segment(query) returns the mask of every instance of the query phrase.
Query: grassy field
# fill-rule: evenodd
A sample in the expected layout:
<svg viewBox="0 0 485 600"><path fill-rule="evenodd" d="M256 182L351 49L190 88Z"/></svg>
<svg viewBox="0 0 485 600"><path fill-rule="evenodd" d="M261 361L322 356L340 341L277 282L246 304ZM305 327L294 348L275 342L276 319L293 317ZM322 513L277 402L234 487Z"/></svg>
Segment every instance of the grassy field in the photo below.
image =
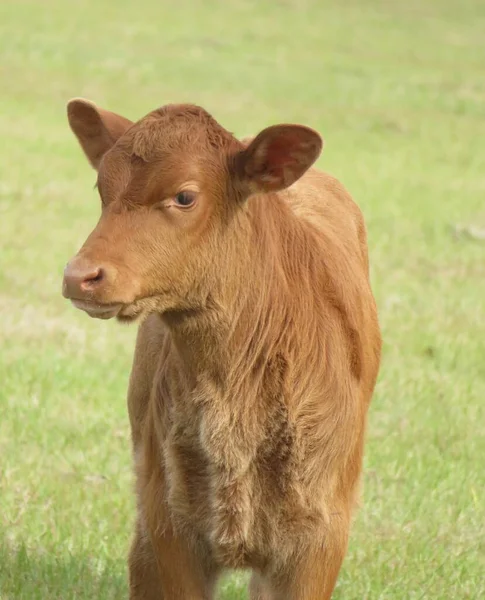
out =
<svg viewBox="0 0 485 600"><path fill-rule="evenodd" d="M93 175L66 124L65 103L71 96L84 96L134 119L170 101L193 101L204 106L232 131L243 136L280 121L301 122L319 129L327 142L319 165L343 180L363 209L368 225L373 280L385 342L383 365L370 416L363 499L335 596L336 600L479 600L485 596L485 4L480 0L383 1L237 0L123 1L4 0L0 4L0 444L0 600L118 600L126 597L126 558L134 512L127 413L124 401L136 329L89 319L60 298L62 269L95 223L99 210ZM221 599L245 599L244 576L233 576L222 585Z"/></svg>

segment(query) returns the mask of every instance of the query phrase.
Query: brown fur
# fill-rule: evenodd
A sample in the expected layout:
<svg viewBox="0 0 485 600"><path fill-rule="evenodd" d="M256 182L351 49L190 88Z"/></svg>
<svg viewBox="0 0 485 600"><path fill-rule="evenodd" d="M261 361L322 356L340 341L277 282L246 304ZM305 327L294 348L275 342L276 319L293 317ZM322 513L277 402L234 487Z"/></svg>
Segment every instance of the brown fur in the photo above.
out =
<svg viewBox="0 0 485 600"><path fill-rule="evenodd" d="M344 556L361 471L366 415L378 372L381 344L374 300L369 283L365 226L360 211L340 183L311 166L321 150L320 136L306 127L285 125L272 127L242 144L198 106L172 105L161 108L135 124L79 99L69 103L69 121L92 165L99 169L98 182L103 204L101 220L65 273L64 294L93 316L129 321L141 316L128 397L137 485L138 517L129 560L131 600L210 599L219 573L226 568L252 568L251 596L253 600L329 600ZM180 208L173 199L182 189L191 189L197 200L193 209Z"/></svg>

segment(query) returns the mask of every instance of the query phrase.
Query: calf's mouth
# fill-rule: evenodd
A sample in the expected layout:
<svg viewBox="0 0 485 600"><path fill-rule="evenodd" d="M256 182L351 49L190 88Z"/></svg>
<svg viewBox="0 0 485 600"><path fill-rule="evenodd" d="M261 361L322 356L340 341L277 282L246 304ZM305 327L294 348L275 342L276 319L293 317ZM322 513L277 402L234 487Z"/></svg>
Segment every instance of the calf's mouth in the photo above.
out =
<svg viewBox="0 0 485 600"><path fill-rule="evenodd" d="M109 319L117 316L123 308L123 304L117 303L102 304L92 300L70 298L71 302L76 308L85 311L91 318Z"/></svg>

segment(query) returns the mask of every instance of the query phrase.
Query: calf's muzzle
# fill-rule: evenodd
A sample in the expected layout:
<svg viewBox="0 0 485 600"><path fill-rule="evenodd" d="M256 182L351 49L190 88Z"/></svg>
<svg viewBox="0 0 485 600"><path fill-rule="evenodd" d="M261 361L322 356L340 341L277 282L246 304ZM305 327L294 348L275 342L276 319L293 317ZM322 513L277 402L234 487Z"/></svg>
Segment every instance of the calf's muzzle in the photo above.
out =
<svg viewBox="0 0 485 600"><path fill-rule="evenodd" d="M64 271L62 291L64 297L70 300L79 309L83 310L93 317L104 318L110 318L116 315L121 308L121 304L106 301L106 291L112 281L114 276L110 269L105 265L89 261L82 257L75 257L69 262Z"/></svg>
<svg viewBox="0 0 485 600"><path fill-rule="evenodd" d="M75 261L71 261L66 267L64 271L63 290L63 294L66 298L73 299L84 299L88 297L92 297L94 292L103 285L106 279L106 271L100 266L85 264L80 265Z"/></svg>

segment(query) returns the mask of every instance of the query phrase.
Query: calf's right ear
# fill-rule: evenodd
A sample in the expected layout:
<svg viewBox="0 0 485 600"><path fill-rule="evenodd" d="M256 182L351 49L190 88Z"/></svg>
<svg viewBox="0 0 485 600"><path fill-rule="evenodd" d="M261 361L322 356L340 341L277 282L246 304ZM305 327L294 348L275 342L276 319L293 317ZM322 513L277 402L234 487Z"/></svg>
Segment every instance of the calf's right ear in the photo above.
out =
<svg viewBox="0 0 485 600"><path fill-rule="evenodd" d="M67 103L67 112L69 123L91 165L97 169L103 156L125 132L134 123L121 116L109 111L101 109L92 102L81 98L74 98Z"/></svg>

